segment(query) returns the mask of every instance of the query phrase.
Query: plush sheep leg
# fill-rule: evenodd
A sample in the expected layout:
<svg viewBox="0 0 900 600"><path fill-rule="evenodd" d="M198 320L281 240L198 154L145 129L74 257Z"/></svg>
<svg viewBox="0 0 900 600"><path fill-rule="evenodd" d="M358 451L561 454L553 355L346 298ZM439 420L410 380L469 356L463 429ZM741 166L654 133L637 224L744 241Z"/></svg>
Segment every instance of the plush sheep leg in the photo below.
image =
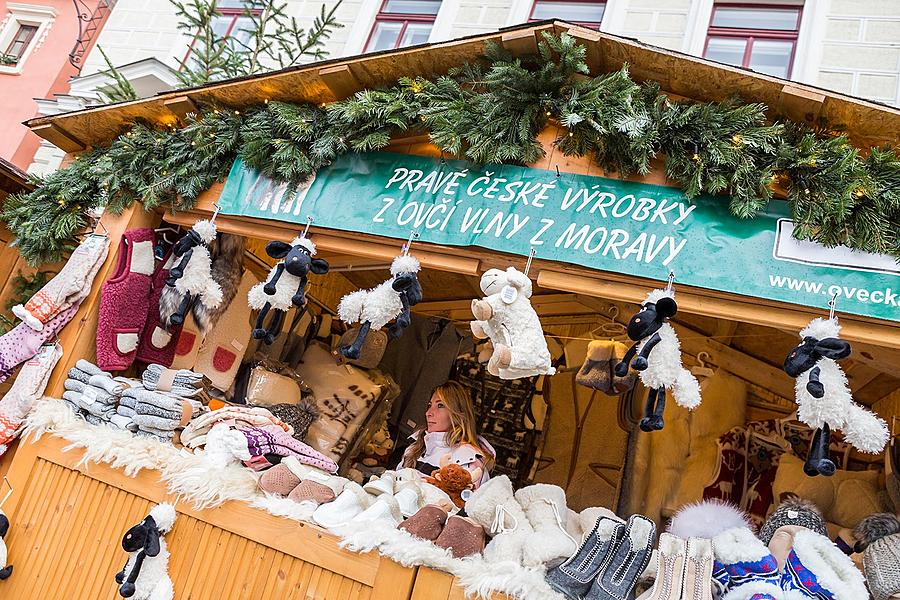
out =
<svg viewBox="0 0 900 600"><path fill-rule="evenodd" d="M117 584L121 585L125 580L126 576L126 572L128 565L128 560L122 570L115 575L115 580Z"/></svg>
<svg viewBox="0 0 900 600"><path fill-rule="evenodd" d="M476 299L472 301L471 310L476 319L480 321L486 321L493 316L493 310L490 304L484 300Z"/></svg>
<svg viewBox="0 0 900 600"><path fill-rule="evenodd" d="M811 396L815 398L823 398L825 393L824 385L820 381L819 377L821 373L820 367L816 366L809 373L808 381L806 387Z"/></svg>
<svg viewBox="0 0 900 600"><path fill-rule="evenodd" d="M654 347L661 341L661 336L656 332L650 339L646 341L639 354L632 362L631 366L638 371L645 371L649 366L649 356Z"/></svg>
<svg viewBox="0 0 900 600"><path fill-rule="evenodd" d="M404 329L408 327L411 321L409 301L405 293L399 295L402 307L401 311L394 324L389 328L388 332L391 339L397 339L402 336Z"/></svg>
<svg viewBox="0 0 900 600"><path fill-rule="evenodd" d="M301 276L298 284L298 288L291 300L293 305L299 307L297 308L302 308L306 302L305 297L305 290L308 280L306 276Z"/></svg>
<svg viewBox="0 0 900 600"><path fill-rule="evenodd" d="M286 311L275 311L269 326L267 330L263 341L268 345L272 344L281 331L285 319Z"/></svg>
<svg viewBox="0 0 900 600"><path fill-rule="evenodd" d="M619 377L627 376L630 364L637 350L638 342L635 342L627 351L621 362L620 362L615 366L614 371L615 375Z"/></svg>
<svg viewBox="0 0 900 600"><path fill-rule="evenodd" d="M138 577L145 558L145 552L142 550L137 553L133 567L127 578L121 586L119 592L123 598L130 598L135 594L136 588L135 583Z"/></svg>
<svg viewBox="0 0 900 600"><path fill-rule="evenodd" d="M252 339L263 339L266 335L266 330L264 323L265 318L271 308L271 304L267 302L263 306L258 315L252 334Z"/></svg>
<svg viewBox="0 0 900 600"><path fill-rule="evenodd" d="M663 429L664 424L663 419L663 413L665 408L666 396L665 388L654 388L649 391L647 400L645 406L645 415L641 420L639 425L641 430L647 432L655 431Z"/></svg>
<svg viewBox="0 0 900 600"><path fill-rule="evenodd" d="M178 309L170 318L171 323L176 326L183 324L193 302L194 297L190 293L186 293L180 304Z"/></svg>
<svg viewBox="0 0 900 600"><path fill-rule="evenodd" d="M277 284L284 270L284 263L281 262L276 265L276 269L274 273L266 283L263 288L264 293L270 296L275 295Z"/></svg>
<svg viewBox="0 0 900 600"><path fill-rule="evenodd" d="M8 579L12 573L13 569L13 565L9 565L1 570L0 571L0 581Z"/></svg>
<svg viewBox="0 0 900 600"><path fill-rule="evenodd" d="M827 476L833 476L836 470L836 464L829 458L830 440L831 434L829 425L825 423L822 428L816 430L810 447L810 451L803 471L810 476L822 475Z"/></svg>
<svg viewBox="0 0 900 600"><path fill-rule="evenodd" d="M355 359L359 357L361 350L372 324L368 320L362 323L356 339L351 346L342 347L340 350L343 356L349 359Z"/></svg>
<svg viewBox="0 0 900 600"><path fill-rule="evenodd" d="M166 281L166 285L170 287L174 286L176 281L182 277L185 269L192 255L193 249L191 248L186 251L177 265L170 270L169 275Z"/></svg>

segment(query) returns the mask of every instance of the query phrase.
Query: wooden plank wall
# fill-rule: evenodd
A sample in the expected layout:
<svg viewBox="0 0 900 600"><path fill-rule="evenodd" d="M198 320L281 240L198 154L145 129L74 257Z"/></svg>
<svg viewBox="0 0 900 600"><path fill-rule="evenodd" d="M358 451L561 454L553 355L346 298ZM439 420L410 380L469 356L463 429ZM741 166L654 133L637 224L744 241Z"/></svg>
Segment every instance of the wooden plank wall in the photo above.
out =
<svg viewBox="0 0 900 600"><path fill-rule="evenodd" d="M134 479L104 465L77 466L79 451L63 452L64 440L46 437L35 444L22 443L9 475L16 490L7 509L12 525L6 539L14 574L0 585L0 596L5 600L57 599L86 600L118 597L114 575L122 568L127 557L120 544L124 531L142 520L155 503L168 499L154 472L142 472ZM361 555L339 549L335 538L320 529L269 515L239 502L230 502L218 508L199 511L182 503L175 504L179 514L174 530L165 537L171 554L169 567L178 599L201 600L276 598L296 598L328 600L409 600L416 572L372 553Z"/></svg>

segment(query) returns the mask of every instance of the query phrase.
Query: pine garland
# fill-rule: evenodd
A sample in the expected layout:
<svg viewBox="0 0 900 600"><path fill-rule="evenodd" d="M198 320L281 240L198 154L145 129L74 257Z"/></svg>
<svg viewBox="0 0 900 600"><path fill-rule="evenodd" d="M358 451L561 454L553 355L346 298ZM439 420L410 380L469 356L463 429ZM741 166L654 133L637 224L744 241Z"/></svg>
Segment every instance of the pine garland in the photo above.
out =
<svg viewBox="0 0 900 600"><path fill-rule="evenodd" d="M775 187L785 191L797 224L794 235L831 246L841 244L857 249L900 256L900 158L892 148L877 148L864 155L843 136L782 120L768 121L766 105L745 103L736 98L721 102L673 102L654 84L636 84L626 69L590 78L585 60L586 49L569 36L544 33L535 56L515 57L497 44L486 44L484 57L434 79L403 78L390 88L363 91L327 106L270 102L252 107L205 106L179 126L159 127L139 121L104 148L95 149L38 182L34 191L9 197L0 214L16 236L20 252L31 265L60 260L74 247L76 235L88 225L87 210L103 206L118 213L139 200L148 209L166 206L178 211L193 207L199 194L226 175L236 156L272 178L296 185L341 154L383 149L395 136L425 134L446 154L480 163L531 164L545 155L538 134L553 122L563 130L553 144L566 155L590 155L604 170L624 176L650 173L653 158L664 155L666 176L681 185L689 199L702 194L729 194L732 214L748 219L765 209Z"/></svg>

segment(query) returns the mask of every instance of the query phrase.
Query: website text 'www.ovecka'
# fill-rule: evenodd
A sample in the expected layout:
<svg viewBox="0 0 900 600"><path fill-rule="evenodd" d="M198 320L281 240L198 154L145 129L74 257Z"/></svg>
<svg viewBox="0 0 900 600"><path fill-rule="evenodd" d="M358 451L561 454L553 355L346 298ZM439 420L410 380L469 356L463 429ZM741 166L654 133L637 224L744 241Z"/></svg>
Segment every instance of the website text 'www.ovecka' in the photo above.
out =
<svg viewBox="0 0 900 600"><path fill-rule="evenodd" d="M824 295L829 297L836 295L840 298L854 299L858 301L891 306L900 306L900 290L895 290L888 288L873 290L833 284L829 285L821 282L810 281L775 275L769 275L770 285L771 287Z"/></svg>

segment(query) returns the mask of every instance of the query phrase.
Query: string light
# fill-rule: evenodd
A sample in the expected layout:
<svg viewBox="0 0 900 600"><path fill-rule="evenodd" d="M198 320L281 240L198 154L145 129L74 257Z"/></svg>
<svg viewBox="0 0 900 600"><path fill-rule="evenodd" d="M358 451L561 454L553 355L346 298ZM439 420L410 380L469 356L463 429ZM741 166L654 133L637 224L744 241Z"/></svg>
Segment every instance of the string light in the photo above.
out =
<svg viewBox="0 0 900 600"><path fill-rule="evenodd" d="M735 134L732 138L732 143L733 141L734 145L738 146L742 145L743 142L742 137L740 134Z"/></svg>

